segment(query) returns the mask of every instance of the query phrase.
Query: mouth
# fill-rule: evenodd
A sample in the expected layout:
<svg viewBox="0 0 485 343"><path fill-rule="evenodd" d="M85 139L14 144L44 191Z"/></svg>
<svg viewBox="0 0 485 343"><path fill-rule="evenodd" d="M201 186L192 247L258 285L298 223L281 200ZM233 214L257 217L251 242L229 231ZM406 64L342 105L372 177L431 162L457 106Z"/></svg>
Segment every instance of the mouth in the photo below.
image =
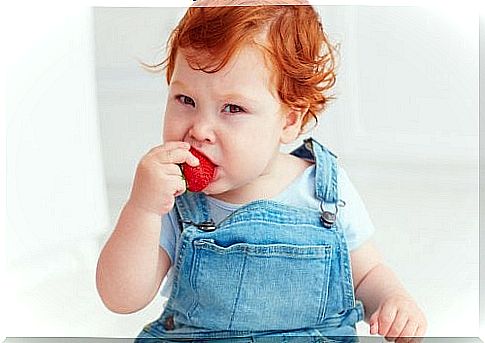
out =
<svg viewBox="0 0 485 343"><path fill-rule="evenodd" d="M214 182L218 179L219 173L219 167L216 165L215 165L213 177L212 182Z"/></svg>
<svg viewBox="0 0 485 343"><path fill-rule="evenodd" d="M219 167L218 166L213 160L213 159L201 150L195 147L194 145L190 144L191 146L190 150L194 150L215 167Z"/></svg>
<svg viewBox="0 0 485 343"><path fill-rule="evenodd" d="M200 150L195 148L192 146L191 145L191 149L194 150L214 166L214 168L218 167L218 165L206 154Z"/></svg>

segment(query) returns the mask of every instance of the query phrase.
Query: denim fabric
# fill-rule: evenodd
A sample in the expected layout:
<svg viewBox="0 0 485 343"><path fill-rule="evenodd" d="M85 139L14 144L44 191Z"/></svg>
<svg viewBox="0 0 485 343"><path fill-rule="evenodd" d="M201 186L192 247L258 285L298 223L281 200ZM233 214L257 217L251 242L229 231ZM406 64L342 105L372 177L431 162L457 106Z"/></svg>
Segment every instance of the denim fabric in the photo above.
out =
<svg viewBox="0 0 485 343"><path fill-rule="evenodd" d="M204 193L188 193L176 199L176 207L181 226L180 245L174 265L175 269L173 288L166 306L159 319L147 325L139 335L136 342L167 342L220 340L229 342L356 342L355 322L363 319L363 305L355 302L349 255L343 232L337 225L327 227L323 225L322 212L308 208L287 205L271 200L257 200L242 206L213 228L197 225L211 220L206 197ZM316 177L316 197L322 201L322 209L336 213L338 199L336 157L322 145L310 138L291 154L315 162L317 170Z"/></svg>

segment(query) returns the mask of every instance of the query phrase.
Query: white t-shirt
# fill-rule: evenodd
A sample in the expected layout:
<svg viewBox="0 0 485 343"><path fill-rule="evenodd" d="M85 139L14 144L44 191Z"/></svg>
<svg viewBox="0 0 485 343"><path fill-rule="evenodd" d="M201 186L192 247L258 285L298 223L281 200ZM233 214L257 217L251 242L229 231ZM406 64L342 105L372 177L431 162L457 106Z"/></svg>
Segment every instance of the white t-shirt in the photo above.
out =
<svg viewBox="0 0 485 343"><path fill-rule="evenodd" d="M337 180L339 199L345 201L345 207L339 207L336 224L343 230L349 250L353 250L359 246L365 241L374 233L375 229L361 198L342 167L338 166L337 171ZM271 199L289 205L312 208L318 210L320 209L320 202L315 196L315 164L310 166L298 177L282 192L275 197ZM177 249L177 245L179 241L180 231L175 208L170 212L162 217L162 228L160 238L160 246L165 249L171 259L172 265L176 257ZM239 204L232 204L207 196L209 211L214 222L218 223L237 209L243 205ZM161 291L161 295L168 298L172 287L173 279L173 272L174 268L171 267L166 277L167 278ZM325 209L335 212L334 207Z"/></svg>

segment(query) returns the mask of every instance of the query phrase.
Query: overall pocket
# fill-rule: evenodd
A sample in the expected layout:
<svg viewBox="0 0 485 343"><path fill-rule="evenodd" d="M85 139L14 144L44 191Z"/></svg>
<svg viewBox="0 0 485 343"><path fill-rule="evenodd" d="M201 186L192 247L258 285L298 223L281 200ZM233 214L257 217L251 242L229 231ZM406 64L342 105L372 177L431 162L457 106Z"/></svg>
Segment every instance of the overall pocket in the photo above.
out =
<svg viewBox="0 0 485 343"><path fill-rule="evenodd" d="M259 331L274 330L286 330L310 327L317 324L325 314L325 306L328 293L330 268L332 253L332 245L318 245L306 246L283 244L258 244L238 243L227 246L220 246L213 240L202 239L194 242L194 258L191 273L191 284L196 294L195 305L190 312L189 316L194 325L215 330Z"/></svg>

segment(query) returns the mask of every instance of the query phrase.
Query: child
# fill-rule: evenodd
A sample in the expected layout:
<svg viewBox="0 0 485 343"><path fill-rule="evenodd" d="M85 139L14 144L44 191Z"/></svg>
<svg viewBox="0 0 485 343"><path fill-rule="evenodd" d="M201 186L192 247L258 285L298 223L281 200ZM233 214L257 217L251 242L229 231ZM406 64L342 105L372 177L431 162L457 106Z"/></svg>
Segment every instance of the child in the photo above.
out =
<svg viewBox="0 0 485 343"><path fill-rule="evenodd" d="M360 198L332 153L315 140L310 139L290 154L280 152L280 145L293 142L324 109L329 99L328 92L334 84L334 51L313 8L308 5L191 7L170 37L167 63L168 98L164 121L163 144L150 150L139 162L130 196L121 213L115 229L100 255L97 271L97 287L103 302L111 311L130 314L143 308L153 300L165 276L167 281L161 293L170 297L160 318L144 328L138 338L161 338L154 341L175 341L223 339L249 341L271 338L281 341L303 336L314 337L318 341L355 341L355 323L365 318L370 323L370 333L384 335L390 341L407 342L406 336L424 336L426 326L424 315L390 269L384 264L369 238L374 230ZM187 192L183 171L200 164L214 166L215 173L201 192Z"/></svg>

